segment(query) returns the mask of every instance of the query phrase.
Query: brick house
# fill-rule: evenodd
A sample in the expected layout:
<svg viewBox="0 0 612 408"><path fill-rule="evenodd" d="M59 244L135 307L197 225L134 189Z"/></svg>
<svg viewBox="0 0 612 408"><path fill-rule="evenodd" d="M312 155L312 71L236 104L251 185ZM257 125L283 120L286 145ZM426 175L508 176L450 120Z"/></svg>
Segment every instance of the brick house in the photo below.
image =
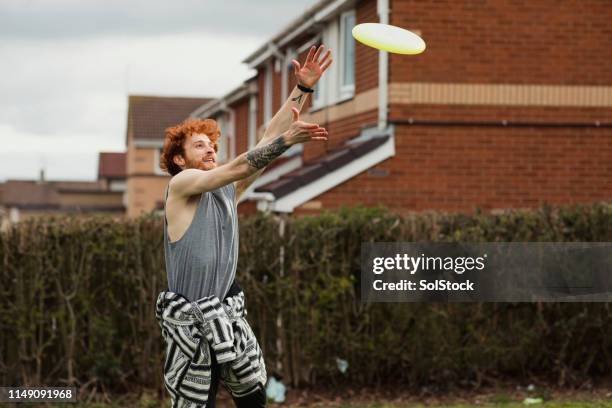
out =
<svg viewBox="0 0 612 408"><path fill-rule="evenodd" d="M120 217L125 215L124 193L121 187L122 179L125 180L124 154L120 153L100 153L98 181L60 181L46 180L42 169L38 180L8 180L0 184L0 229L6 229L9 225L29 218L57 214L70 215L74 216L84 214L105 214Z"/></svg>
<svg viewBox="0 0 612 408"><path fill-rule="evenodd" d="M164 190L170 178L159 166L160 155L163 145L166 128L173 126L188 118L193 111L210 100L209 98L135 96L129 96L128 107L128 115L126 137L126 169L127 173L125 199L127 215L131 217L163 208Z"/></svg>
<svg viewBox="0 0 612 408"><path fill-rule="evenodd" d="M322 43L334 49L335 59L300 118L319 123L330 131L328 142L311 143L289 151L259 179L239 207L242 213L263 210L302 214L358 204L383 205L400 212L426 210L463 211L537 207L545 203L556 205L612 201L612 55L611 8L596 0L562 3L551 1L519 3L497 0L478 2L456 2L388 0L319 1L244 60L258 74L236 89L194 111L193 116L217 118L228 133L227 160L254 146L257 132L280 107L295 84L290 60L298 55L302 60L310 45ZM383 53L355 42L350 33L353 25L367 22L385 22L403 27L422 35L428 46L425 52L417 57Z"/></svg>

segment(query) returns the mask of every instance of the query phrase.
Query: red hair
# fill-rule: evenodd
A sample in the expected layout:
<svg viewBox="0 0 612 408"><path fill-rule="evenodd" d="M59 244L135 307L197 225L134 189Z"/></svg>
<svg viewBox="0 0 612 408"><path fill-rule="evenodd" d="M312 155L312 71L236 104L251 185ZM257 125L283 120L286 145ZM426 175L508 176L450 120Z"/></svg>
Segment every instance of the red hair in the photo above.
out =
<svg viewBox="0 0 612 408"><path fill-rule="evenodd" d="M211 119L188 119L178 125L165 129L165 139L163 148L160 159L160 167L173 176L183 170L172 160L175 155L184 155L184 143L187 138L194 134L206 134L214 145L215 152L219 150L217 141L220 136L220 130L215 120Z"/></svg>

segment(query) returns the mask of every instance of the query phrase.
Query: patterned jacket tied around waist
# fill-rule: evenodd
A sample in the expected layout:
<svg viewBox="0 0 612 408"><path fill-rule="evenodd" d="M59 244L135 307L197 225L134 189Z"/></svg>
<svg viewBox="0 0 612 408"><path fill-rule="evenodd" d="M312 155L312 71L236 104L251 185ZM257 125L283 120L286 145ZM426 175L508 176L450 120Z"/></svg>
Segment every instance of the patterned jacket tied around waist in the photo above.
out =
<svg viewBox="0 0 612 408"><path fill-rule="evenodd" d="M155 314L161 329L166 348L166 356L163 370L164 382L172 398L172 408L200 408L206 405L211 384L211 348L220 366L220 379L233 396L240 397L248 394L266 383L266 371L262 353L254 334L246 319L245 299L242 291L235 296L227 297L222 303L216 296L204 297L192 303L182 295L166 290L158 295Z"/></svg>

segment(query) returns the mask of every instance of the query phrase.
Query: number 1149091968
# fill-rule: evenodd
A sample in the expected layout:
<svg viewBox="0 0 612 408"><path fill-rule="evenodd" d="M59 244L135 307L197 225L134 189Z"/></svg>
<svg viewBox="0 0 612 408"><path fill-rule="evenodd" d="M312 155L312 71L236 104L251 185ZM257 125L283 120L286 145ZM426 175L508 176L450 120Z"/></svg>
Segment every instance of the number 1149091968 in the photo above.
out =
<svg viewBox="0 0 612 408"><path fill-rule="evenodd" d="M76 402L76 387L0 387L0 402L36 402L51 401Z"/></svg>

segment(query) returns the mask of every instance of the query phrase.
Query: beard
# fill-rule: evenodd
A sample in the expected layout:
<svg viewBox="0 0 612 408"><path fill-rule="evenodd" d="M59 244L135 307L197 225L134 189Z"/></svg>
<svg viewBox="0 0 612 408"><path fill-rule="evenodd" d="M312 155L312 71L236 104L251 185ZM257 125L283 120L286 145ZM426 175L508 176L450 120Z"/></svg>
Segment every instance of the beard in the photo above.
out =
<svg viewBox="0 0 612 408"><path fill-rule="evenodd" d="M216 158L214 163L206 162L204 162L203 159L199 159L201 160L187 160L186 163L185 168L193 168L203 170L209 170L216 167Z"/></svg>

